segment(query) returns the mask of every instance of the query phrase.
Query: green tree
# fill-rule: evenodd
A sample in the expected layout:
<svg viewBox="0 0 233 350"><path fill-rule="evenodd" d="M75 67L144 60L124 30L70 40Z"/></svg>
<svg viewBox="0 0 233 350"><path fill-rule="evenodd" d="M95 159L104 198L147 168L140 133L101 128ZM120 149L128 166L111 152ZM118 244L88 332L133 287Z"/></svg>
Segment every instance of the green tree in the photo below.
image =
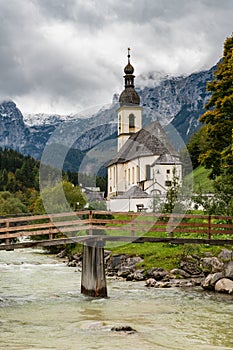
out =
<svg viewBox="0 0 233 350"><path fill-rule="evenodd" d="M197 204L198 207L201 206L206 214L215 215L223 215L232 216L233 210L233 174L224 173L220 176L214 181L214 194L203 194L202 191L196 194L193 198L194 203Z"/></svg>
<svg viewBox="0 0 233 350"><path fill-rule="evenodd" d="M27 207L23 204L19 198L18 198L13 194L7 191L2 191L4 192L0 192L0 215L15 214L27 213Z"/></svg>
<svg viewBox="0 0 233 350"><path fill-rule="evenodd" d="M85 206L86 202L86 198L78 186L74 186L71 182L64 181L51 188L45 188L39 197L35 202L34 207L34 213L41 214L45 213L48 207L50 213L55 213L64 212L72 210L76 210L81 209ZM64 202L64 193L66 198L67 202Z"/></svg>
<svg viewBox="0 0 233 350"><path fill-rule="evenodd" d="M207 85L208 90L212 92L212 96L206 106L207 110L200 118L200 121L205 124L206 138L206 148L200 155L200 161L205 167L211 169L210 177L214 179L224 171L223 164L224 162L224 168L232 166L232 157L226 157L225 152L231 145L233 122L233 34L231 37L227 38L224 44L224 50L221 62L219 63L215 72L215 79Z"/></svg>
<svg viewBox="0 0 233 350"><path fill-rule="evenodd" d="M167 191L165 201L163 205L163 209L162 212L165 213L172 213L175 209L175 212L179 212L179 213L184 211L184 206L182 203L182 193L181 195L182 190L179 177L178 177L175 166L173 169L173 175L171 183L171 185Z"/></svg>
<svg viewBox="0 0 233 350"><path fill-rule="evenodd" d="M206 152L208 148L208 145L206 141L206 125L203 125L196 133L192 135L189 141L186 146L192 163L193 169L194 169L200 165L200 155ZM181 154L181 158L182 156L184 154Z"/></svg>

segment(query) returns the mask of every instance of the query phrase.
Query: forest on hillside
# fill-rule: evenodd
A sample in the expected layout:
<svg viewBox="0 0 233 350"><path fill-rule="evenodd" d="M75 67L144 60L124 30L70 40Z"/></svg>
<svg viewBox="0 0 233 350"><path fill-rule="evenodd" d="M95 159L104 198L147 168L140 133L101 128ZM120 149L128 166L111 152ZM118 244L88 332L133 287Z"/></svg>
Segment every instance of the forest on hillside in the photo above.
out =
<svg viewBox="0 0 233 350"><path fill-rule="evenodd" d="M25 156L15 150L9 149L4 149L0 148L0 216L15 214L29 213L38 214L43 214L45 210L40 192L39 176L40 166L40 162L29 156ZM91 177L84 174L80 174L69 171L64 171L62 176L63 180L63 188L69 205L75 210L77 209L83 208L87 200L81 192L79 188L79 182L85 183L86 186L91 185L96 181L96 185L100 187L101 191L106 191L106 178L97 176L98 177ZM48 190L44 189L44 195L52 197L59 189L59 184L53 183L51 189ZM48 166L48 171L51 177L51 181L53 181L54 173L56 176L56 170ZM80 205L80 208L76 206L77 201ZM53 209L60 211L57 207Z"/></svg>

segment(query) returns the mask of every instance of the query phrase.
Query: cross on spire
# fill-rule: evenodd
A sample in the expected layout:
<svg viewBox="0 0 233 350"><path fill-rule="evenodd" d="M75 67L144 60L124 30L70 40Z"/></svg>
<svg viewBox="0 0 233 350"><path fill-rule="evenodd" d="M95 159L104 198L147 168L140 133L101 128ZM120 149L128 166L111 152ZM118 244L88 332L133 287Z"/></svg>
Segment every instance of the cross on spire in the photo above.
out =
<svg viewBox="0 0 233 350"><path fill-rule="evenodd" d="M128 63L130 63L130 48L128 48Z"/></svg>

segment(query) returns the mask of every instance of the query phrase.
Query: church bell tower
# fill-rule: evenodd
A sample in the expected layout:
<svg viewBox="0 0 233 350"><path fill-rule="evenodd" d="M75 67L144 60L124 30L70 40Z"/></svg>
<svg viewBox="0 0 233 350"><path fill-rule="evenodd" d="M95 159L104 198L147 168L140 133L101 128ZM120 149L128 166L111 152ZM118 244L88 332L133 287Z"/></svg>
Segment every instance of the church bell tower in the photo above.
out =
<svg viewBox="0 0 233 350"><path fill-rule="evenodd" d="M122 92L119 98L120 107L117 112L118 112L118 152L128 139L130 135L137 132L142 128L142 108L140 105L140 98L138 94L134 88L134 80L135 76L133 75L134 69L130 62L130 48L128 48L128 62L124 69L124 73L125 87L124 91Z"/></svg>

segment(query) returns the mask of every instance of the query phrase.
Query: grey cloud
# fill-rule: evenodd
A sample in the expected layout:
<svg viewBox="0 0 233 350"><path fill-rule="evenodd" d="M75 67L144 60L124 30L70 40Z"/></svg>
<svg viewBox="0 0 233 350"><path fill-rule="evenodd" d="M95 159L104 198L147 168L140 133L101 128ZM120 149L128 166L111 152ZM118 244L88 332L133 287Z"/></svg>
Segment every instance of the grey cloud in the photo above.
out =
<svg viewBox="0 0 233 350"><path fill-rule="evenodd" d="M109 102L114 92L119 92L123 84L122 69L126 61L126 49L128 45L132 46L132 58L137 74L155 70L178 74L189 73L193 70L207 68L216 63L222 52L222 48L225 38L231 34L232 26L233 2L229 0L222 2L215 0L197 0L193 1L181 0L136 0L126 1L104 0L100 1L82 0L0 0L0 96L34 101L32 105L36 106L36 100L44 99L44 105L52 105L77 106L85 106L91 104Z"/></svg>

